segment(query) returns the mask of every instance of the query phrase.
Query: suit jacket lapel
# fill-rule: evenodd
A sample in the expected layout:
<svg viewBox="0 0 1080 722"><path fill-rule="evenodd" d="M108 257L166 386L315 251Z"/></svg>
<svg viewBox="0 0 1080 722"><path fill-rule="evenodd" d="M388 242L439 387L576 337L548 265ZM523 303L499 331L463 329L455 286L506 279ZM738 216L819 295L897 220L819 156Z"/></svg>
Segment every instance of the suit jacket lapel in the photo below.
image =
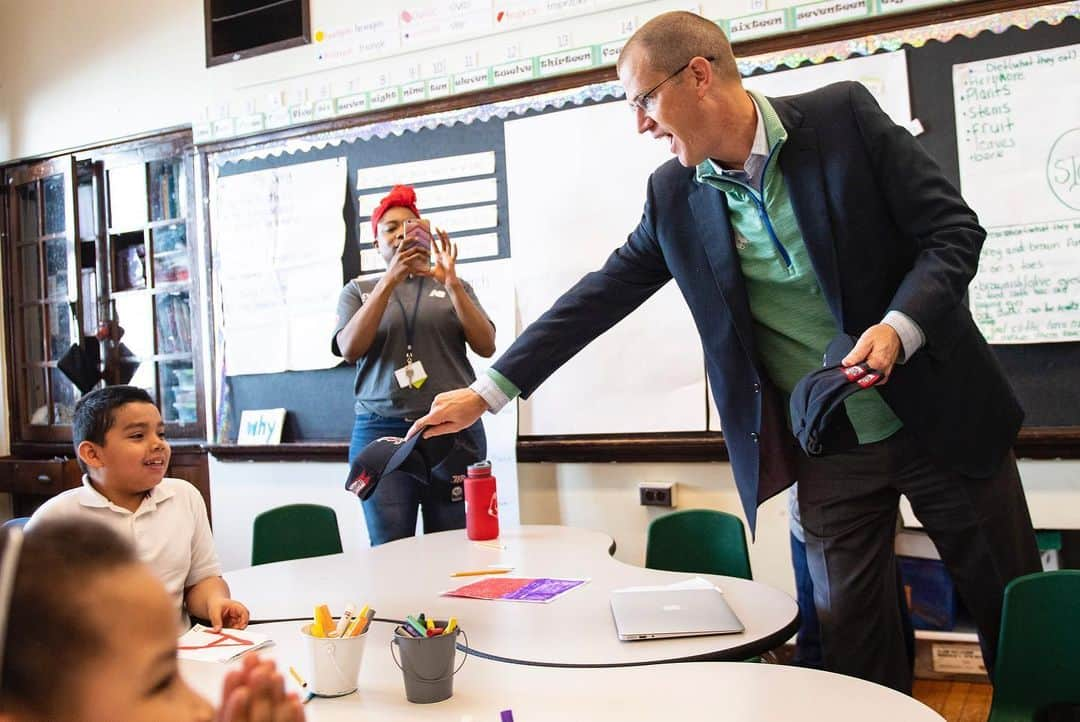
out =
<svg viewBox="0 0 1080 722"><path fill-rule="evenodd" d="M769 98L788 133L788 138L780 153L779 159L791 202L803 239L826 301L840 328L843 328L842 298L834 236L832 232L825 192L826 184L817 142L817 133L813 128L802 127L803 117L799 111L783 100Z"/></svg>
<svg viewBox="0 0 1080 722"><path fill-rule="evenodd" d="M748 298L735 247L726 202L722 193L706 184L691 181L695 186L689 196L690 207L693 214L697 233L701 239L713 275L732 317L736 331L747 353L754 359L753 330Z"/></svg>

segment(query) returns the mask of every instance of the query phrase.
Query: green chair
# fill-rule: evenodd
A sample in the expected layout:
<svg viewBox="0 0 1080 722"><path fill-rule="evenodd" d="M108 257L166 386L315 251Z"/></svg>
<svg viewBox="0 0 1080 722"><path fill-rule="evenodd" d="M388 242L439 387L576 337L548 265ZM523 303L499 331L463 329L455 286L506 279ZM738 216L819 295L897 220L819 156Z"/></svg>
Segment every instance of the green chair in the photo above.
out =
<svg viewBox="0 0 1080 722"><path fill-rule="evenodd" d="M674 512L653 520L648 529L645 567L680 572L713 574L752 579L746 539L743 523L736 515L716 510L697 509Z"/></svg>
<svg viewBox="0 0 1080 722"><path fill-rule="evenodd" d="M254 519L251 566L279 561L304 558L343 552L336 514L332 508L313 504L292 504L265 511Z"/></svg>
<svg viewBox="0 0 1080 722"><path fill-rule="evenodd" d="M994 690L989 722L1029 722L1035 718L1036 712L1053 704L1080 705L1080 570L1062 570L1031 574L1016 578L1006 586L994 679Z"/></svg>

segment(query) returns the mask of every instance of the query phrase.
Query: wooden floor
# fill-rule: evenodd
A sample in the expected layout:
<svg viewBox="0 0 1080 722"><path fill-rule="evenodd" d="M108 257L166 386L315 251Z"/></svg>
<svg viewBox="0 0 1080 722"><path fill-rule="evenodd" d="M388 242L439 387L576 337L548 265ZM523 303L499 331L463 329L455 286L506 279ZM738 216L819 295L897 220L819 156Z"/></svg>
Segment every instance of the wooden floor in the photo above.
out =
<svg viewBox="0 0 1080 722"><path fill-rule="evenodd" d="M914 683L913 696L942 715L949 722L986 722L991 705L992 687L988 684L926 680L916 679Z"/></svg>

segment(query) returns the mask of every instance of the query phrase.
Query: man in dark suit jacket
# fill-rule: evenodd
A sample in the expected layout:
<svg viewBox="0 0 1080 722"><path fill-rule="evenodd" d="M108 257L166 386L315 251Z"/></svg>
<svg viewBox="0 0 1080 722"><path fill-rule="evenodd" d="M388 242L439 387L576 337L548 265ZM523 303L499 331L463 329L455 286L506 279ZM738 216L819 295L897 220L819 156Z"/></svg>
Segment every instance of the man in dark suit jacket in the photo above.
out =
<svg viewBox="0 0 1080 722"><path fill-rule="evenodd" d="M892 544L899 495L904 493L932 537L978 627L988 667L993 663L1003 589L1012 577L1039 569L1033 531L1011 448L1023 416L1009 384L963 302L985 235L973 212L914 138L887 117L862 85L845 82L791 98L771 99L745 92L726 36L713 23L690 13L666 13L645 24L624 46L617 69L641 131L666 142L677 157L652 173L642 221L600 270L586 275L531 326L473 387L437 396L431 412L413 426L430 435L465 428L486 410L497 410L516 394L527 396L556 369L674 277L698 327L742 505L753 530L758 505L797 480L826 668L910 691L912 669L905 650ZM821 458L808 456L796 446L784 409L795 380L815 369L830 338L841 330L859 339L843 365L868 364L888 383L855 395L845 409L858 435L859 445Z"/></svg>

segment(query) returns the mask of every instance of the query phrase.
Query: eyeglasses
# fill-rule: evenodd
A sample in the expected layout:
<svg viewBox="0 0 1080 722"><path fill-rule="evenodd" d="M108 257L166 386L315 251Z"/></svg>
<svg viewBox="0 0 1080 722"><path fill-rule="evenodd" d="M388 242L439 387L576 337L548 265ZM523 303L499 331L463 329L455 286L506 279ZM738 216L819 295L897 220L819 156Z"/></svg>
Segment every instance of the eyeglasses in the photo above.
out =
<svg viewBox="0 0 1080 722"><path fill-rule="evenodd" d="M640 93L632 99L628 101L630 108L636 112L640 110L644 112L650 111L655 103L655 99L654 95L659 88L689 67L689 66L697 56L689 60L683 65L662 80L647 91ZM705 56L705 59L711 63L716 59L712 56Z"/></svg>
<svg viewBox="0 0 1080 722"><path fill-rule="evenodd" d="M10 613L10 606L14 590L15 574L23 539L22 529L16 527L9 527L3 555L0 559L0 676L3 672L4 650L6 639L7 624Z"/></svg>

